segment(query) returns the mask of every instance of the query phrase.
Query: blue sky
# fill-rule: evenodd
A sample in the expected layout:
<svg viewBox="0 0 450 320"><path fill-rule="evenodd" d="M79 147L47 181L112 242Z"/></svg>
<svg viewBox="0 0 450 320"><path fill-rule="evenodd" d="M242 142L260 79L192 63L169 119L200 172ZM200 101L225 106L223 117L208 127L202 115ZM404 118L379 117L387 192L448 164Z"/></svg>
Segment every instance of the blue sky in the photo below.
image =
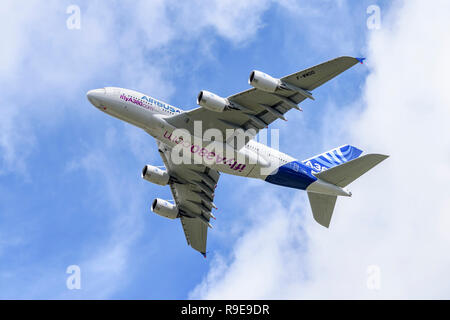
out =
<svg viewBox="0 0 450 320"><path fill-rule="evenodd" d="M171 299L229 297L237 286L228 285L234 270L246 270L243 255L266 249L255 245L248 239L287 228L289 234L273 240L291 245L268 246L266 255L254 260L271 265L276 258L289 265L285 252L303 267L288 269L299 288L271 287L258 296L256 283L271 282L272 269L253 275L244 298L309 297L305 290L316 279L310 266L328 255L321 250L313 258L310 252L319 245L310 214L304 193L260 182L222 174L215 202L219 208L215 228L209 232L207 260L187 246L180 223L161 218L149 210L154 197L171 198L169 188L152 185L139 177L144 164L162 165L153 139L140 130L102 113L88 103L85 94L89 89L107 86L118 86L138 90L184 109L194 108L197 93L203 89L225 96L247 89L247 77L251 70L257 69L279 77L342 55L369 56L367 64L356 66L315 92L316 102L304 101L303 113L290 111L287 122L274 123L273 128L280 128L280 149L299 159L348 143L382 152L393 151L388 138L378 140L369 134L356 135L348 127L358 121L362 126L380 123L382 114L370 112L374 95L365 79L374 74L374 83L384 60L375 52L383 52L384 39L415 11L400 2L380 1L211 1L207 7L199 0L185 5L175 1L124 2L114 1L7 1L0 16L5 49L1 55L0 186L0 298L56 298ZM373 3L382 9L382 30L368 31L366 8ZM70 264L81 267L82 290L68 290L66 269ZM72 3L81 9L81 30L66 29L67 8ZM359 288L345 293L342 297L378 297L360 293ZM408 286L402 285L403 291L389 291L384 297L400 297ZM386 208L386 215L396 208Z"/></svg>

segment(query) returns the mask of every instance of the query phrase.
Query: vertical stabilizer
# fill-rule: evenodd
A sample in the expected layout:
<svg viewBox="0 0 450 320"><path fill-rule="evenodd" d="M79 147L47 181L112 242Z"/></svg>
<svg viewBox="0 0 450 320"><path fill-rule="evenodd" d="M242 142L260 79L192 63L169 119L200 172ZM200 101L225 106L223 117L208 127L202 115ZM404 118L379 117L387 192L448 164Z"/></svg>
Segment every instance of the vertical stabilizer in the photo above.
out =
<svg viewBox="0 0 450 320"><path fill-rule="evenodd" d="M331 220L337 197L337 196L328 195L308 192L308 196L312 210L314 219L321 225L328 228Z"/></svg>

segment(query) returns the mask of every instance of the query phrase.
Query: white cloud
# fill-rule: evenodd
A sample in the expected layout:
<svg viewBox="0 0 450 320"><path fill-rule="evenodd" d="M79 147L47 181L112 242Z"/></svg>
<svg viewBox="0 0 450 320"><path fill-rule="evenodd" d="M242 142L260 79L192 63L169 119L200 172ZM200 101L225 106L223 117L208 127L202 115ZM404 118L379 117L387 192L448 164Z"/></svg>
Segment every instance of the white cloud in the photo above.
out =
<svg viewBox="0 0 450 320"><path fill-rule="evenodd" d="M196 35L201 31L208 31L212 29L221 37L226 39L235 45L240 45L252 38L264 24L262 20L262 14L270 7L270 0L252 0L248 1L230 0L217 0L205 2L198 0L187 2L173 1L168 7L175 11L176 22L178 22L180 29L184 30L184 36L192 37L192 33ZM203 46L206 37L200 37L198 45Z"/></svg>
<svg viewBox="0 0 450 320"><path fill-rule="evenodd" d="M248 215L253 218L251 222L245 224L252 226L237 240L235 250L229 259L218 254L212 256L213 260L211 264L210 271L202 283L193 290L189 297L194 298L220 299L229 298L238 299L255 298L259 299L282 298L288 296L286 292L282 292L293 279L301 280L304 276L301 269L296 267L304 263L303 258L299 253L305 250L305 234L300 232L307 217L297 214L306 203L304 197L293 203L290 208L286 208L284 204L267 191L255 199L256 206L252 207ZM271 199L270 204L262 199ZM230 238L223 236L224 241ZM242 223L243 216L238 222Z"/></svg>
<svg viewBox="0 0 450 320"><path fill-rule="evenodd" d="M450 45L446 33L450 26L447 14L450 10L450 4L445 1L435 1L432 6L420 0L402 2L402 6L392 7L391 12L382 12L383 28L372 33L368 41L368 65L372 71L366 82L362 98L365 108L361 114L336 115L332 123L346 128L340 136L344 143L347 139L354 141L366 151L391 154L389 159L350 186L354 194L353 199L338 199L330 230L324 229L312 221L308 204L296 193L291 199L291 205L279 204L280 208L275 212L259 211L260 223L253 223L246 233L236 242L234 252L229 258L218 255L212 262L211 271L192 293L190 297L203 298L449 298L450 293L448 289L450 261L448 254L450 247L450 203L448 193L450 177L450 136L448 132L450 113L450 94L446 78L450 71ZM379 265L381 272L381 290L367 289L367 268L371 265ZM276 201L273 195L254 200L268 204L266 198ZM304 221L299 214L306 215Z"/></svg>

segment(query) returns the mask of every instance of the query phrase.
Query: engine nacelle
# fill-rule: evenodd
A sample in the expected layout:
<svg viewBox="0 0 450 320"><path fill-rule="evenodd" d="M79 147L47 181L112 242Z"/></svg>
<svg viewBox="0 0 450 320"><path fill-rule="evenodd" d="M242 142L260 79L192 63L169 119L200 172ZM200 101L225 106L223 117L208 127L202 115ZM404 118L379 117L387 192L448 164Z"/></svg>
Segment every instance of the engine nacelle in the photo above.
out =
<svg viewBox="0 0 450 320"><path fill-rule="evenodd" d="M143 168L142 173L142 178L152 183L164 186L168 184L169 182L170 177L166 170L162 170L154 166L148 165L147 165Z"/></svg>
<svg viewBox="0 0 450 320"><path fill-rule="evenodd" d="M254 70L250 74L248 83L252 86L263 91L269 92L273 93L274 92L279 88L281 84L281 80L276 78L271 77L271 76L260 71Z"/></svg>
<svg viewBox="0 0 450 320"><path fill-rule="evenodd" d="M198 95L197 100L197 104L211 111L218 112L223 112L230 104L228 100L208 91L202 90Z"/></svg>
<svg viewBox="0 0 450 320"><path fill-rule="evenodd" d="M177 206L167 201L157 198L153 201L151 208L153 212L159 215L170 219L174 219L178 217L179 216L179 212Z"/></svg>

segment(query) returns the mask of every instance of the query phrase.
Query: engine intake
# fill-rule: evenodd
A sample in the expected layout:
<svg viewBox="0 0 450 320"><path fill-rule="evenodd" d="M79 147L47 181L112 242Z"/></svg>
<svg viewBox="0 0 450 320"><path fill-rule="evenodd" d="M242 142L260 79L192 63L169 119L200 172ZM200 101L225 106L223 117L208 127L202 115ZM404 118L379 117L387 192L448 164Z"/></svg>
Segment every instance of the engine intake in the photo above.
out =
<svg viewBox="0 0 450 320"><path fill-rule="evenodd" d="M151 210L155 213L159 215L170 219L174 219L178 217L179 216L179 212L177 206L165 200L164 200L157 198L153 201L151 208Z"/></svg>
<svg viewBox="0 0 450 320"><path fill-rule="evenodd" d="M169 182L170 177L166 170L162 170L154 166L148 165L147 165L143 168L141 177L146 180L155 184L164 186L168 184Z"/></svg>
<svg viewBox="0 0 450 320"><path fill-rule="evenodd" d="M260 71L254 70L250 74L248 83L252 86L263 91L272 93L276 91L281 85L281 80L276 78L271 77L271 76Z"/></svg>
<svg viewBox="0 0 450 320"><path fill-rule="evenodd" d="M211 111L218 112L223 112L226 108L230 106L230 104L228 100L208 91L204 90L202 90L198 95L197 100L197 104Z"/></svg>

